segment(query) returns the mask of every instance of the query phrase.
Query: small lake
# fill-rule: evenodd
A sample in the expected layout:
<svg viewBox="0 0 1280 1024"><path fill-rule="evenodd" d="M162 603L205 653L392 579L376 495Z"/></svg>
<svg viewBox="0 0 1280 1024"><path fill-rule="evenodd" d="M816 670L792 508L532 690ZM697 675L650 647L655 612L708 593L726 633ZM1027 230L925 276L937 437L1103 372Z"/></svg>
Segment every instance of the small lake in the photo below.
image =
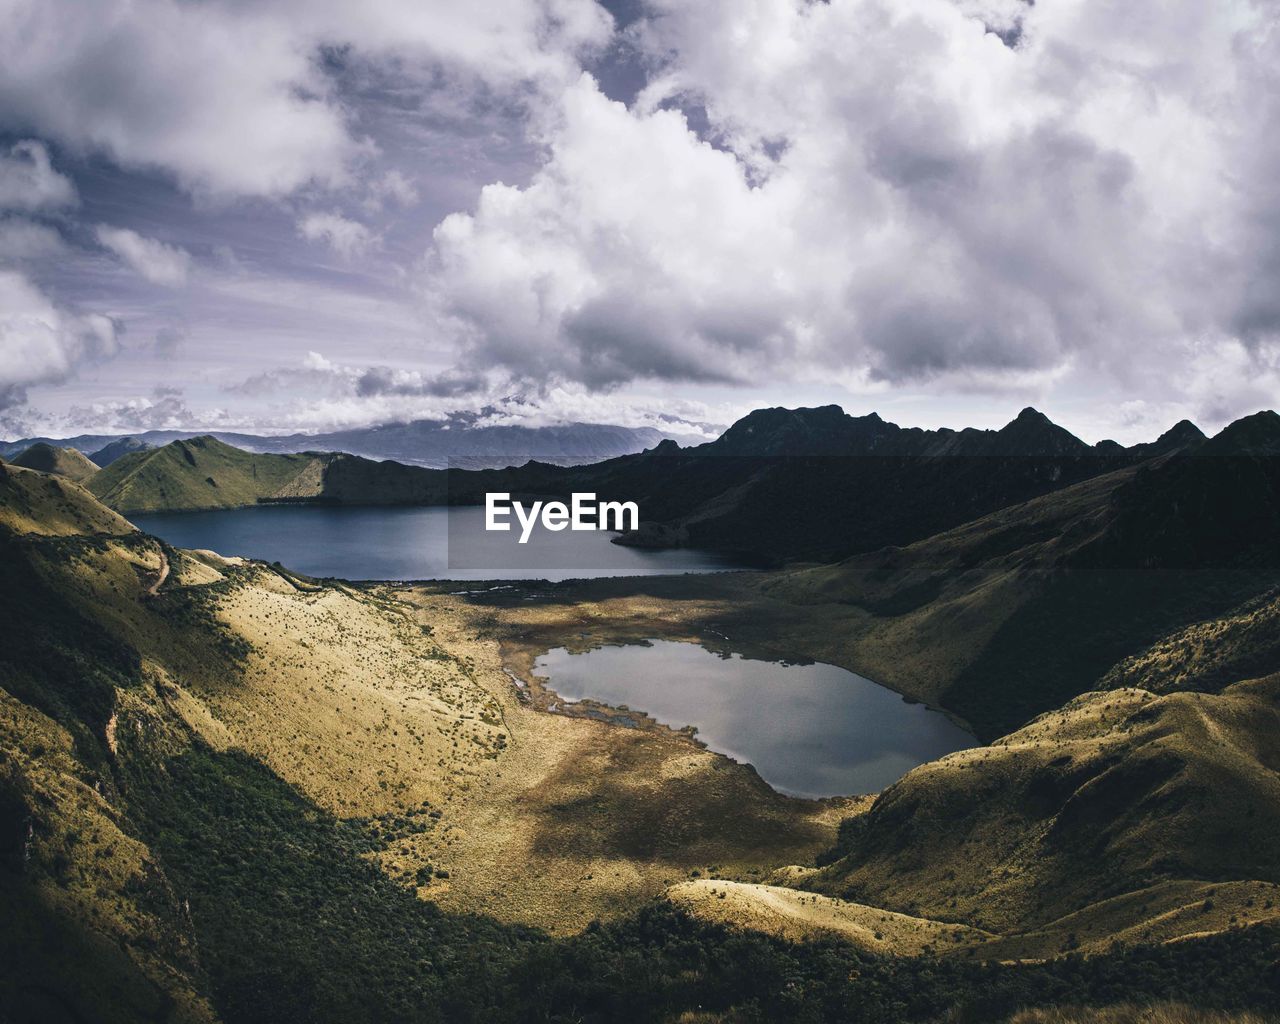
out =
<svg viewBox="0 0 1280 1024"><path fill-rule="evenodd" d="M941 713L903 700L899 694L846 670L826 664L797 665L721 655L691 643L655 640L645 644L602 647L575 655L559 647L536 660L534 671L565 701L592 699L614 706L625 705L676 729L696 725L699 739L711 749L752 765L765 781L781 792L810 798L881 791L916 766L955 751L977 745L977 740Z"/></svg>
<svg viewBox="0 0 1280 1024"><path fill-rule="evenodd" d="M279 563L306 575L357 580L485 579L564 579L710 572L744 568L738 561L716 553L688 550L650 551L611 544L609 533L535 530L527 544L519 544L517 532L486 532L483 507L356 507L264 505L244 509L134 515L130 519L141 529L179 547L210 549L227 556L237 555Z"/></svg>

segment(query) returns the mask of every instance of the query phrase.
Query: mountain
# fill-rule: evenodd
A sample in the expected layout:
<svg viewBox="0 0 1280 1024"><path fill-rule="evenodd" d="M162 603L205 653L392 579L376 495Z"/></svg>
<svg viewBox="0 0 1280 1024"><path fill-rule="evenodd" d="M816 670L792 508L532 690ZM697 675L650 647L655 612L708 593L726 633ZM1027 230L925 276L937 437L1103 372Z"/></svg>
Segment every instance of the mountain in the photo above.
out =
<svg viewBox="0 0 1280 1024"><path fill-rule="evenodd" d="M684 449L668 438L644 452L573 467L537 461L499 469L453 468L446 472L345 454L310 452L286 455L245 452L209 436L130 453L112 462L91 483L92 490L115 510L129 512L236 507L264 501L345 504L477 504L487 491L507 491L519 497L564 497L573 492L594 492L605 500L635 500L641 508L641 529L618 536L614 542L644 547L690 546L731 552L765 565L801 561L830 562L885 547L908 545L991 513L1108 473L1167 458L1270 450L1279 418L1267 413L1229 426L1212 441L1197 442L1196 428L1182 423L1145 450L1089 446L1030 408L999 430L906 430L875 416L850 417L834 405L817 409L765 409L747 415L714 441ZM1231 495L1237 460L1227 459L1214 470L1196 470L1218 476L1218 488L1195 485L1210 504ZM1153 540L1149 522L1135 521L1137 545ZM1185 503L1166 505L1184 515L1191 510ZM1147 481L1172 480L1166 472ZM1158 506L1169 495L1150 498Z"/></svg>
<svg viewBox="0 0 1280 1024"><path fill-rule="evenodd" d="M507 673L503 637L525 635L561 603L571 629L634 628L681 613L690 602L646 596L617 617L572 587L456 593L456 587L380 587L311 580L275 566L177 550L133 528L69 479L3 464L0 468L0 920L0 1006L12 1021L328 1022L370 1020L505 1024L534 1020L852 1022L1005 1021L1026 1007L1179 1000L1211 1007L1270 1008L1280 999L1280 864L1273 836L1280 827L1280 682L1268 634L1280 611L1265 597L1160 637L1123 664L1125 673L1156 688L1090 692L983 746L922 765L874 799L801 801L772 792L750 769L667 730L622 727L530 708ZM999 560L1012 586L1092 547L1115 515L1147 514L1140 466L1130 466L930 540L934 567L978 604ZM904 549L896 569L854 559L862 583L820 597L927 599L929 560ZM839 584L840 567L752 577L757 596ZM1232 636L1232 657L1215 663L1205 638ZM211 442L190 451L207 465L224 456ZM1030 649L1023 679L1034 679L1040 652Z"/></svg>
<svg viewBox="0 0 1280 1024"><path fill-rule="evenodd" d="M1267 410L1245 417L1230 424L1201 447L1198 452L1205 455L1248 456L1271 456L1280 455L1280 414Z"/></svg>
<svg viewBox="0 0 1280 1024"><path fill-rule="evenodd" d="M109 507L126 514L159 511L180 511L247 506L282 489L324 455L267 455L245 452L208 436L171 442L162 448L143 449L121 456L102 469L89 481L92 492Z"/></svg>
<svg viewBox="0 0 1280 1024"><path fill-rule="evenodd" d="M1168 455L1127 465L988 514L914 542L867 551L830 565L798 570L759 581L770 597L809 609L821 655L951 711L967 720L984 740L998 736L1090 689L1112 666L1172 631L1221 614L1271 588L1280 572L1280 458L1252 455L1212 456L1209 441L1191 455ZM1257 434L1228 427L1218 438Z"/></svg>
<svg viewBox="0 0 1280 1024"><path fill-rule="evenodd" d="M14 457L11 461L15 465L63 476L83 484L98 471L98 466L85 457L81 452L73 448L56 447L48 444L37 442Z"/></svg>
<svg viewBox="0 0 1280 1024"><path fill-rule="evenodd" d="M1135 453L1147 455L1160 455L1178 452L1189 453L1195 450L1206 441L1206 436L1196 425L1185 419L1180 421L1167 431L1160 435L1156 441L1134 445L1130 450Z"/></svg>
<svg viewBox="0 0 1280 1024"><path fill-rule="evenodd" d="M0 479L0 843L0 1003L5 1021L346 1021L505 1022L536 1019L556 1020L563 991L530 996L526 972L535 960L575 987L576 934L594 919L620 919L661 894L667 881L715 863L758 873L774 863L813 856L832 841L841 802L797 801L767 789L755 774L669 732L618 730L526 708L501 666L496 641L458 627L459 595L412 605L404 591L307 580L284 569L175 549L144 535L66 479L4 465ZM674 955L688 954L691 935L669 930ZM639 986L616 993L619 1006L642 994ZM193 456L213 461L218 451L206 443ZM658 972L677 981L675 960ZM671 1011L694 1007L690 992ZM618 1019L607 1007L588 1019Z"/></svg>
<svg viewBox="0 0 1280 1024"><path fill-rule="evenodd" d="M211 436L227 444L256 453L288 454L300 451L330 451L435 468L464 465L476 467L518 465L532 458L567 465L579 464L639 452L668 438L688 443L700 442L703 436L691 430L628 427L606 424L578 423L538 427L485 424L493 409L474 413L456 413L440 421L426 420L325 433L266 436L235 432L155 430L127 437L116 435L82 435L62 440L39 438L0 443L0 456L7 457L38 441L75 448L87 454L104 452L108 462L121 454L119 447L158 446L199 436Z"/></svg>
<svg viewBox="0 0 1280 1024"><path fill-rule="evenodd" d="M775 564L795 560L830 561L890 544L906 544L998 509L1132 463L1137 458L1126 452L1104 455L1029 408L1000 430L906 430L875 415L850 417L834 406L819 409L763 410L742 419L715 441L678 452L667 445L651 454L646 467L637 459L604 463L587 471L598 491L614 499L625 493L641 502L642 529L617 541L642 546L687 545L740 552Z"/></svg>
<svg viewBox="0 0 1280 1024"><path fill-rule="evenodd" d="M845 456L888 455L928 457L946 455L981 456L1080 456L1094 453L1092 448L1033 408L1025 408L1013 421L998 430L967 428L963 430L904 428L886 421L874 412L860 417L850 416L837 405L814 408L755 410L731 426L720 438L689 450L697 453L757 457L788 456Z"/></svg>
<svg viewBox="0 0 1280 1024"><path fill-rule="evenodd" d="M135 528L120 516L99 503L79 485L64 476L26 468L0 461L0 531L13 535L42 536L59 536L105 534L111 535L132 533Z"/></svg>
<svg viewBox="0 0 1280 1024"><path fill-rule="evenodd" d="M915 770L884 792L848 833L842 858L803 880L804 887L826 895L930 919L957 920L1003 937L1016 921L1018 937L989 938L983 945L986 956L1036 956L1043 939L1056 932L1059 949L1104 949L1116 941L1161 940L1195 922L1220 928L1270 901L1273 914L1280 883L1280 849L1261 838L1280 831L1280 782L1274 767L1280 757L1280 673L1259 680L1235 682L1216 693L1174 693L1160 697L1136 688L1089 693L978 750L962 752Z"/></svg>
<svg viewBox="0 0 1280 1024"><path fill-rule="evenodd" d="M753 411L731 425L720 437L697 448L700 453L760 457L765 456L840 455L868 454L904 433L901 428L884 421L874 412L862 417L849 416L836 404L814 408L789 409L777 407Z"/></svg>
<svg viewBox="0 0 1280 1024"><path fill-rule="evenodd" d="M155 446L135 437L127 436L111 442L90 454L90 460L100 467L104 467L110 464L122 456L133 452L146 450Z"/></svg>

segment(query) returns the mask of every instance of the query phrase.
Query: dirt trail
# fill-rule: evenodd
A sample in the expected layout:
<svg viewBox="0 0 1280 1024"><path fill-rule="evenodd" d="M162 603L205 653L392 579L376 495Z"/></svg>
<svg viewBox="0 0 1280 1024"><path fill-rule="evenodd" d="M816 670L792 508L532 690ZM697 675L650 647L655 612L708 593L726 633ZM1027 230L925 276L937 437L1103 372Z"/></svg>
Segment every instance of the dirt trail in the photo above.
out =
<svg viewBox="0 0 1280 1024"><path fill-rule="evenodd" d="M147 587L143 595L148 598L156 596L160 587L161 587L168 577L170 572L170 564L166 554L162 547L159 552L160 560L160 566L155 581Z"/></svg>

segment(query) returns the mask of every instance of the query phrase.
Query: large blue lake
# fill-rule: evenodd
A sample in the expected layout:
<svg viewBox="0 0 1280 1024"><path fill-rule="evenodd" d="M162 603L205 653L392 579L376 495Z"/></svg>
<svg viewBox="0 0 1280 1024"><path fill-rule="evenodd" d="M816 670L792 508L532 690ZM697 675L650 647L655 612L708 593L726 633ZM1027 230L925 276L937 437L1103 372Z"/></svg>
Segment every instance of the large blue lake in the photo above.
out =
<svg viewBox="0 0 1280 1024"><path fill-rule="evenodd" d="M626 705L676 729L692 725L708 748L753 765L762 778L777 790L799 796L818 797L878 792L918 765L978 744L975 738L938 711L905 702L899 694L842 668L825 664L786 664L712 652L695 644L656 640L644 644L602 647L575 654L558 648L537 659L534 670L558 694L570 702L588 698L614 706Z"/></svg>
<svg viewBox="0 0 1280 1024"><path fill-rule="evenodd" d="M307 575L358 580L481 579L563 579L721 571L743 567L731 558L713 553L688 550L648 551L611 544L609 533L536 530L526 545L518 543L518 533L485 531L483 507L334 507L266 505L235 510L137 515L130 518L138 527L179 547L210 549L219 553L275 561Z"/></svg>

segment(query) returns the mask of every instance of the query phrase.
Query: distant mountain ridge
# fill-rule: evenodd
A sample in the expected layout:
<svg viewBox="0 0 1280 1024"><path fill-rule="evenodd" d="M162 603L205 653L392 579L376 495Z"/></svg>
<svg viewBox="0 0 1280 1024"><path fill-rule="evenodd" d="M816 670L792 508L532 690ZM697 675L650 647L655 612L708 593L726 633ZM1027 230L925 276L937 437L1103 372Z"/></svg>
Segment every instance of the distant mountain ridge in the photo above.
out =
<svg viewBox="0 0 1280 1024"><path fill-rule="evenodd" d="M103 447L89 454L89 458L100 467L105 467L124 455L137 451L145 450L155 446L131 436L127 436L107 444Z"/></svg>
<svg viewBox="0 0 1280 1024"><path fill-rule="evenodd" d="M452 465L472 465L478 468L520 464L532 458L569 465L640 452L670 438L687 444L701 442L704 435L688 431L579 422L537 427L483 424L486 412L455 414L441 421L421 420L325 433L266 436L234 432L197 430L153 430L131 435L84 434L64 439L32 438L0 443L0 457L9 458L36 443L70 447L93 457L103 465L138 447L160 447L173 441L208 435L243 450L261 453L286 454L302 451L332 451L432 468L446 468Z"/></svg>
<svg viewBox="0 0 1280 1024"><path fill-rule="evenodd" d="M1097 454L1096 450L1033 408L1024 408L1014 420L999 430L903 428L873 413L852 417L836 405L807 409L770 408L754 411L731 426L720 438L694 449L706 454L764 456L834 456L881 455L932 457L944 455L1076 455Z"/></svg>
<svg viewBox="0 0 1280 1024"><path fill-rule="evenodd" d="M885 455L929 457L947 455L992 456L1070 456L1128 454L1153 455L1195 448L1207 438L1196 426L1185 419L1153 441L1126 447L1110 440L1091 446L1032 407L1024 408L1012 421L998 429L905 428L883 419L876 412L852 417L836 405L813 408L768 408L754 411L731 425L720 438L691 449L706 454L762 456L820 456Z"/></svg>
<svg viewBox="0 0 1280 1024"><path fill-rule="evenodd" d="M1170 456L1265 453L1280 447L1280 416L1264 412L1237 422L1208 442L1193 424L1182 422L1152 443L1127 449L1115 444L1088 445L1031 408L998 430L902 428L875 415L850 416L834 405L815 409L763 409L742 418L716 440L684 449L669 438L643 452L570 467L532 459L519 467L437 470L334 452L273 453L245 452L210 435L131 452L112 462L87 483L105 504L123 513L241 507L261 502L362 505L482 504L486 491L507 491L518 497L563 497L578 491L597 493L602 499L638 501L642 527L615 540L636 547L697 547L737 553L760 563L828 562L891 545L906 545L990 513L1107 473Z"/></svg>

